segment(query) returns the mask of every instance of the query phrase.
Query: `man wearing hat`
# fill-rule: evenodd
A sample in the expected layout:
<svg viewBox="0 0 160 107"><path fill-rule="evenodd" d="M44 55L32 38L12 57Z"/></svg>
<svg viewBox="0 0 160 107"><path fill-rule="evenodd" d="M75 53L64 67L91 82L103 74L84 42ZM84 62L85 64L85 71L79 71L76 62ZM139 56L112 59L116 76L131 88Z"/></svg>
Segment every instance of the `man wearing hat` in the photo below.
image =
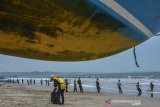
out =
<svg viewBox="0 0 160 107"><path fill-rule="evenodd" d="M50 80L51 81L55 82L54 83L54 89L52 93L50 94L54 96L55 92L59 92L57 93L61 96L61 100L60 104L64 104L64 95L65 87L65 83L63 79L55 75L51 75Z"/></svg>

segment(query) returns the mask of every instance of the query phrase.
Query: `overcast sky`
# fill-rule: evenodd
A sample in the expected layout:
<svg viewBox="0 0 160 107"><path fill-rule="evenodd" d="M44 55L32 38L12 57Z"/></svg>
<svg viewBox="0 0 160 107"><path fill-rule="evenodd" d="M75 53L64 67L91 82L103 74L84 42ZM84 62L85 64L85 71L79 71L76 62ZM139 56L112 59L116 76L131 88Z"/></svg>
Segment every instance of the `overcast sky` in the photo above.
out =
<svg viewBox="0 0 160 107"><path fill-rule="evenodd" d="M44 71L63 72L87 72L108 73L127 72L149 72L160 71L160 38L159 36L155 36L136 47L136 49L137 59L140 66L138 69L135 64L133 52L133 48L113 56L100 59L96 60L89 61L75 62L62 62L48 61L44 61L28 59L15 57L3 55L0 55L0 72L23 72L40 71Z"/></svg>

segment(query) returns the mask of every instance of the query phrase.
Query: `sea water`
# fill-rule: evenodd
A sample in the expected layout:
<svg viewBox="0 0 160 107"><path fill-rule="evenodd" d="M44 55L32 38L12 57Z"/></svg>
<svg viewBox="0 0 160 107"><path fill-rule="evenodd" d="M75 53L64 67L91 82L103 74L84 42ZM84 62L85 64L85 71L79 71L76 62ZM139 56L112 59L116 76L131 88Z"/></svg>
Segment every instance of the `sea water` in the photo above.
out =
<svg viewBox="0 0 160 107"><path fill-rule="evenodd" d="M151 82L155 85L153 93L154 97L156 97L160 98L160 73L152 73L152 75L149 73L140 74L132 73L134 74L127 73L123 74L102 74L104 75L96 74L87 75L89 74L81 75L79 75L79 74L75 76L75 74L73 75L65 76L65 74L61 76L65 78L63 79L68 79L69 85L69 91L73 91L73 84L75 79L78 80L78 77L81 77L82 84L84 92L97 92L96 87L96 77L99 77L100 86L101 88L101 92L108 93L119 93L117 85L118 80L121 80L123 94L134 95L138 95L138 92L136 88L136 83L139 82L142 90L142 96L146 96L150 97L151 94L150 89L150 82ZM27 84L27 80L33 79L32 80L32 85L34 79L36 81L36 85L41 85L40 81L43 80L43 85L46 85L45 81L46 79L49 80L49 74L47 77L43 75L37 74L38 75L28 75L28 78L26 75L22 75L14 77L11 76L6 78L7 79L17 80L17 77L20 81L20 85L21 83L22 77L24 80L24 84ZM50 83L50 87L53 87L53 83L51 81ZM77 87L79 90L78 86L77 84Z"/></svg>

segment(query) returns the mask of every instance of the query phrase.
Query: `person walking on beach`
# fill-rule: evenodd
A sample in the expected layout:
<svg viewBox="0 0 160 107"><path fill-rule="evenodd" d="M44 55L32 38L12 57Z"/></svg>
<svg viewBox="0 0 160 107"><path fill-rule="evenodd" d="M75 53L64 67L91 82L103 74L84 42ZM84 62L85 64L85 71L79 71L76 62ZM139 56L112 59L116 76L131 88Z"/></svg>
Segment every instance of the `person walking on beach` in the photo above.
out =
<svg viewBox="0 0 160 107"><path fill-rule="evenodd" d="M154 85L151 81L150 83L151 95L152 98L153 96L153 91Z"/></svg>
<svg viewBox="0 0 160 107"><path fill-rule="evenodd" d="M30 77L30 83L32 86L32 79Z"/></svg>
<svg viewBox="0 0 160 107"><path fill-rule="evenodd" d="M48 84L49 87L50 85L50 84L49 80L47 80Z"/></svg>
<svg viewBox="0 0 160 107"><path fill-rule="evenodd" d="M17 77L17 82L19 85L19 79Z"/></svg>
<svg viewBox="0 0 160 107"><path fill-rule="evenodd" d="M123 93L121 87L121 82L122 81L118 80L117 84L119 91L120 95L121 94Z"/></svg>
<svg viewBox="0 0 160 107"><path fill-rule="evenodd" d="M7 81L9 84L9 79Z"/></svg>
<svg viewBox="0 0 160 107"><path fill-rule="evenodd" d="M22 77L22 84L24 84L24 81Z"/></svg>
<svg viewBox="0 0 160 107"><path fill-rule="evenodd" d="M33 82L35 86L35 81L36 83L35 78L33 81Z"/></svg>
<svg viewBox="0 0 160 107"><path fill-rule="evenodd" d="M97 92L100 93L100 88L101 90L100 85L99 78L97 78L96 82Z"/></svg>
<svg viewBox="0 0 160 107"><path fill-rule="evenodd" d="M48 82L46 78L45 83L46 81L46 87L48 84Z"/></svg>
<svg viewBox="0 0 160 107"><path fill-rule="evenodd" d="M77 82L79 86L80 92L81 93L83 93L82 83L80 77L79 77Z"/></svg>
<svg viewBox="0 0 160 107"><path fill-rule="evenodd" d="M74 81L74 88L73 92L77 92L77 87L76 78Z"/></svg>
<svg viewBox="0 0 160 107"><path fill-rule="evenodd" d="M141 96L142 93L139 82L137 82L136 87L138 91L138 96Z"/></svg>
<svg viewBox="0 0 160 107"><path fill-rule="evenodd" d="M64 95L65 87L66 89L65 83L63 79L55 75L51 75L50 81L53 81L54 83L54 89L52 93L51 94L51 98L52 103L54 103L54 101L52 101L54 99L52 99L55 95L56 91L57 91L60 96L61 94L61 102L57 102L60 104L64 104ZM60 97L56 97L58 98ZM58 100L60 99L56 99ZM56 102L56 104L57 104L57 103ZM53 97L52 97L52 96L53 96Z"/></svg>
<svg viewBox="0 0 160 107"><path fill-rule="evenodd" d="M43 80L41 78L41 85L43 85Z"/></svg>
<svg viewBox="0 0 160 107"><path fill-rule="evenodd" d="M29 80L27 78L27 83L29 86Z"/></svg>
<svg viewBox="0 0 160 107"><path fill-rule="evenodd" d="M9 79L10 83L12 82L11 78L10 81Z"/></svg>
<svg viewBox="0 0 160 107"><path fill-rule="evenodd" d="M69 82L68 84L68 79L65 79L66 88L65 92L68 92L68 86Z"/></svg>

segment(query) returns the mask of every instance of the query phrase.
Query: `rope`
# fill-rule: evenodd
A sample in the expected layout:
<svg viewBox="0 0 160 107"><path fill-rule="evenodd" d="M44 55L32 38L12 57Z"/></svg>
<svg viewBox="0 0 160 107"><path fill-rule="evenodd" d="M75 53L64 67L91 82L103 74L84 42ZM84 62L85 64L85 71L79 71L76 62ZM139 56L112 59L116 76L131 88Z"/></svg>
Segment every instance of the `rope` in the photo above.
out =
<svg viewBox="0 0 160 107"><path fill-rule="evenodd" d="M140 67L138 64L136 55L135 46L133 50L133 51L135 62L136 66L139 67Z"/></svg>

